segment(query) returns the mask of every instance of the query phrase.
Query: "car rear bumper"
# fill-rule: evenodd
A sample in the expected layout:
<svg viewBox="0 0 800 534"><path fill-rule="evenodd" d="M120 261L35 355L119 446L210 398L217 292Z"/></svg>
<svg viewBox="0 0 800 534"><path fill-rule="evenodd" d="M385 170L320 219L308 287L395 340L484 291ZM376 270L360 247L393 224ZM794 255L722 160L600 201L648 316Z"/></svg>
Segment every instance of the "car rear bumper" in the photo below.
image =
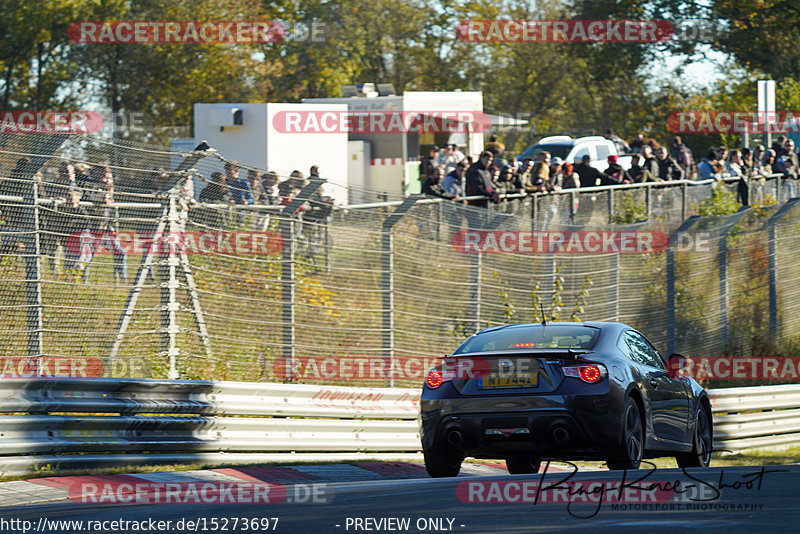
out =
<svg viewBox="0 0 800 534"><path fill-rule="evenodd" d="M608 450L617 447L620 442L621 417L610 409L608 391L599 395L553 395L514 397L472 397L428 399L423 396L420 415L420 433L424 449L446 446L459 448L466 456L481 458L493 458L516 454L530 454L542 457L574 458L603 457Z"/></svg>

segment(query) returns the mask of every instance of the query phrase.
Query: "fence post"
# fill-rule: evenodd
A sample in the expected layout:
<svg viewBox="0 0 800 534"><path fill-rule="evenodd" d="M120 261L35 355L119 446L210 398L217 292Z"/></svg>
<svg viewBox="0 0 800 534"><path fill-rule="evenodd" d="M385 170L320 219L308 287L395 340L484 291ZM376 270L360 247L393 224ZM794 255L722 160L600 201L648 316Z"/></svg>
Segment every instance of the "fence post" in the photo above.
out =
<svg viewBox="0 0 800 534"><path fill-rule="evenodd" d="M648 184L645 189L646 191L646 217L648 221L651 218L652 202L652 186Z"/></svg>
<svg viewBox="0 0 800 534"><path fill-rule="evenodd" d="M670 235L669 244L666 254L666 287L667 309L667 352L670 354L676 352L676 331L677 327L676 318L676 290L675 286L676 282L675 265L675 248L680 235L684 233L701 218L698 216L693 216L683 222L677 230Z"/></svg>
<svg viewBox="0 0 800 534"><path fill-rule="evenodd" d="M43 320L41 284L41 259L38 196L38 185L34 175L61 146L69 136L56 134L44 137L36 147L34 153L40 154L29 159L22 167L18 167L12 178L18 182L22 198L21 215L20 220L21 240L25 250L21 255L24 265L25 275L27 315L26 320L28 355L38 357L44 353L43 338Z"/></svg>
<svg viewBox="0 0 800 534"><path fill-rule="evenodd" d="M619 283L620 253L616 252L610 259L610 282L612 293L612 316L614 322L619 322L619 306L620 290Z"/></svg>
<svg viewBox="0 0 800 534"><path fill-rule="evenodd" d="M731 215L728 219L718 230L718 260L719 282L719 300L722 338L725 345L727 345L729 340L729 329L728 304L729 296L728 273L728 255L727 238L730 231L741 219L749 210L750 206L742 206L735 214Z"/></svg>
<svg viewBox="0 0 800 534"><path fill-rule="evenodd" d="M687 216L688 210L688 183L682 183L681 186L682 199L681 212L681 219L685 221Z"/></svg>
<svg viewBox="0 0 800 534"><path fill-rule="evenodd" d="M381 230L381 270L382 350L385 360L389 362L389 387L394 387L394 377L393 373L395 345L394 341L394 245L392 229L414 205L419 199L423 198L422 195L411 195L404 200L402 204L384 219Z"/></svg>
<svg viewBox="0 0 800 534"><path fill-rule="evenodd" d="M281 262L281 291L282 313L282 354L285 360L286 369L289 369L286 380L291 382L295 366L295 309L296 285L294 268L295 264L296 240L295 232L296 226L296 213L301 207L321 186L326 180L318 178L312 178L306 186L284 207L279 216L279 230L283 243Z"/></svg>
<svg viewBox="0 0 800 534"><path fill-rule="evenodd" d="M177 359L180 352L177 341L177 335L179 331L177 320L177 313L180 309L180 304L177 299L177 290L180 286L177 275L177 268L180 262L176 249L181 244L176 241L179 227L177 200L175 193L171 190L167 201L168 205L167 221L169 234L165 244L170 248L166 254L162 252L159 261L159 282L161 298L161 327L163 352L167 355L169 362L168 379L179 379L178 363Z"/></svg>
<svg viewBox="0 0 800 534"><path fill-rule="evenodd" d="M576 199L577 197L575 191L570 191L570 215L569 220L572 225L576 224L575 222L577 213L576 212Z"/></svg>
<svg viewBox="0 0 800 534"><path fill-rule="evenodd" d="M791 199L780 208L768 221L768 246L769 310L769 321L770 335L773 342L777 341L778 333L778 313L777 290L777 240L776 223L800 201L800 198L796 197Z"/></svg>
<svg viewBox="0 0 800 534"><path fill-rule="evenodd" d="M614 208L613 190L610 187L608 190L608 217L607 219L609 224L613 224Z"/></svg>
<svg viewBox="0 0 800 534"><path fill-rule="evenodd" d="M470 316L473 320L474 325L473 329L475 333L481 329L481 304L482 294L481 287L483 260L483 253L479 251L470 256L470 308L471 306Z"/></svg>
<svg viewBox="0 0 800 534"><path fill-rule="evenodd" d="M481 286L483 262L483 253L478 251L470 256L470 278L469 282L470 292L470 305L471 309L469 315L473 319L475 332L481 330L481 315L482 311L481 302L482 295ZM513 215L505 213L501 213L497 214L490 220L480 212L472 212L472 222L467 225L472 229L491 231L496 229L505 222L509 220ZM472 208L479 210L482 208Z"/></svg>
<svg viewBox="0 0 800 534"><path fill-rule="evenodd" d="M27 168L15 179L19 179L23 197L22 218L23 232L22 241L24 245L23 257L25 272L27 314L28 356L40 356L44 353L41 281L41 261L40 238L39 211L37 203L38 197L38 185L33 176L36 168L41 167L29 162Z"/></svg>

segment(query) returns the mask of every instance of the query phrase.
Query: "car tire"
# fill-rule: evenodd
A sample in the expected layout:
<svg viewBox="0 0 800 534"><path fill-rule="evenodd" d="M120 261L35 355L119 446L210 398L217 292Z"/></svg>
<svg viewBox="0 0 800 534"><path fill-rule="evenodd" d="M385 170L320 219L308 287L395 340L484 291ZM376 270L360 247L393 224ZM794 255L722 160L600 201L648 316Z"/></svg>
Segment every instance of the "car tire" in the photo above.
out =
<svg viewBox="0 0 800 534"><path fill-rule="evenodd" d="M695 427L693 441L693 450L689 453L681 454L676 456L676 460L679 467L683 468L692 467L709 467L711 454L713 449L712 434L712 419L708 409L701 405L698 409L696 413Z"/></svg>
<svg viewBox="0 0 800 534"><path fill-rule="evenodd" d="M463 457L457 449L449 448L425 449L423 453L426 470L430 476L434 478L451 477L457 476L460 470Z"/></svg>
<svg viewBox="0 0 800 534"><path fill-rule="evenodd" d="M629 397L626 402L623 423L623 438L621 446L621 451L614 452L607 460L607 465L610 470L638 469L643 458L645 438L645 431L642 424L642 420L638 405L633 399Z"/></svg>
<svg viewBox="0 0 800 534"><path fill-rule="evenodd" d="M506 457L506 463L507 471L511 474L537 474L541 466L541 459L537 457L525 456L515 456L513 457Z"/></svg>

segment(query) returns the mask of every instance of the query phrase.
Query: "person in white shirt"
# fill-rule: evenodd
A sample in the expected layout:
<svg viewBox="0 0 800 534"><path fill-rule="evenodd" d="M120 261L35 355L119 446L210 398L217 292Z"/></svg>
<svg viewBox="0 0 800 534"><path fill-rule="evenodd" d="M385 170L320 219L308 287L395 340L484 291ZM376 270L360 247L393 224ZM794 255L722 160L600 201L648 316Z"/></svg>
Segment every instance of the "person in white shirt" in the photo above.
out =
<svg viewBox="0 0 800 534"><path fill-rule="evenodd" d="M445 170L445 175L447 175L454 170L455 166L466 159L465 155L459 150L455 144L449 144L440 152L436 160L436 166L444 166Z"/></svg>

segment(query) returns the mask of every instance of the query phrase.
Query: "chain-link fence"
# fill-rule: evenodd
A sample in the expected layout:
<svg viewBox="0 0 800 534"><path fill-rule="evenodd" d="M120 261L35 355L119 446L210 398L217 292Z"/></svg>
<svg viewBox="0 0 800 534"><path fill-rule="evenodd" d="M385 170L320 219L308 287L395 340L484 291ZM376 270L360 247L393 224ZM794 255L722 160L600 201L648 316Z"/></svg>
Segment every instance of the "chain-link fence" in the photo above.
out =
<svg viewBox="0 0 800 534"><path fill-rule="evenodd" d="M333 207L324 197L325 180L311 179L282 203L244 205L227 202L220 193L198 193L199 186L213 187L226 182L224 160L210 150L182 154L163 148L101 142L77 136L0 135L0 208L3 218L0 258L0 341L3 376L41 374L342 383L362 385L416 385L432 362L480 327L548 318L621 321L641 329L661 350L699 356L767 354L793 338L799 263L796 258L800 211L792 200L794 183L772 179L751 182L751 203L775 204L720 217L697 217L700 203L711 195L713 183L648 184L634 187L588 189L511 199L485 208L413 197L402 202Z"/></svg>

